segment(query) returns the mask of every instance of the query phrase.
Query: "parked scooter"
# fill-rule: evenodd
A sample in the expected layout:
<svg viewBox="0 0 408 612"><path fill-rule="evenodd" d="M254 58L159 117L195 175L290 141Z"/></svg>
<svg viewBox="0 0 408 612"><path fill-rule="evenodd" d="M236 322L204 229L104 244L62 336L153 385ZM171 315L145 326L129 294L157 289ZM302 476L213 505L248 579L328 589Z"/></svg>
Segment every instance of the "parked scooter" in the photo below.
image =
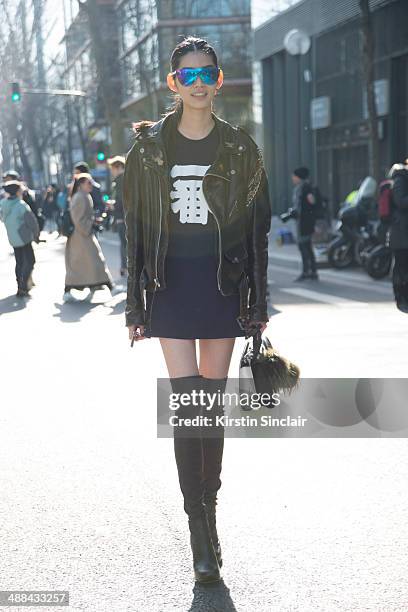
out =
<svg viewBox="0 0 408 612"><path fill-rule="evenodd" d="M374 248L368 255L364 262L364 268L371 278L378 280L385 278L390 272L393 262L393 252L389 245L390 232L388 230L386 237L385 244L381 244Z"/></svg>
<svg viewBox="0 0 408 612"><path fill-rule="evenodd" d="M331 266L338 269L342 269L355 264L361 265L371 250L379 244L377 233L378 220L376 220L375 207L375 197L377 182L371 177L366 177L360 187L354 205L345 204L340 208L336 230L338 235L330 244L328 248L328 261Z"/></svg>

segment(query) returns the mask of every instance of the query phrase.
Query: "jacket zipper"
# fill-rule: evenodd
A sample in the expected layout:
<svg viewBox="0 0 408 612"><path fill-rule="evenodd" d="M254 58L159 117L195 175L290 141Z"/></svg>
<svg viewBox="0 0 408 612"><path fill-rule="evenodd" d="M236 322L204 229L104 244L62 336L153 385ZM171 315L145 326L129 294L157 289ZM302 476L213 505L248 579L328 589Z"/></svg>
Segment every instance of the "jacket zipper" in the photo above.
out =
<svg viewBox="0 0 408 612"><path fill-rule="evenodd" d="M234 204L229 213L228 217L229 219L232 215L232 214L237 206L238 202L236 199L234 202Z"/></svg>
<svg viewBox="0 0 408 612"><path fill-rule="evenodd" d="M217 218L209 204L209 200L206 195L204 189L204 180L206 176L214 176L218 178L221 178L229 182L231 181L227 178L220 175L215 174L211 173L206 173L203 177L202 186L204 194L206 197L207 204L209 207L216 221L218 230L219 242L218 246L219 262L217 272L217 282L218 288L222 295L220 283L220 278L219 273L220 275L221 261L221 235L220 226Z"/></svg>
<svg viewBox="0 0 408 612"><path fill-rule="evenodd" d="M155 294L158 286L160 288L160 283L158 279L158 256L159 248L161 233L162 207L161 187L160 183L160 179L158 176L159 184L159 204L160 208L159 225L159 231L156 249L155 266L155 276L154 281L155 285L151 301L147 323L149 330L151 327L151 321L153 305Z"/></svg>
<svg viewBox="0 0 408 612"><path fill-rule="evenodd" d="M155 268L156 273L154 281L155 281L155 292L157 287L160 287L160 283L158 279L158 257L160 242L161 235L162 213L162 198L161 189L160 178L158 179L159 183L159 208L160 212L159 219L159 231L156 249Z"/></svg>

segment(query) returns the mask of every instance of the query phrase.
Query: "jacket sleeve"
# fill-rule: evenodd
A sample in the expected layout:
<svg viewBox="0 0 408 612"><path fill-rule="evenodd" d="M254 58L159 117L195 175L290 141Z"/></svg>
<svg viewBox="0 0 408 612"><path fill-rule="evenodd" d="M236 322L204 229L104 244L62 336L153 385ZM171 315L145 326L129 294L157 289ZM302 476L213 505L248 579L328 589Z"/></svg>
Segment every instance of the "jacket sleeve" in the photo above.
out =
<svg viewBox="0 0 408 612"><path fill-rule="evenodd" d="M144 301L140 286L140 276L144 266L143 245L142 215L139 183L141 175L138 169L139 165L133 149L127 155L123 180L123 204L127 243L127 261L128 273L127 296L125 312L126 326L135 325L143 325L145 321L144 310Z"/></svg>
<svg viewBox="0 0 408 612"><path fill-rule="evenodd" d="M402 210L408 211L408 200L407 181L401 176L396 176L393 185L392 191L393 199L397 207Z"/></svg>
<svg viewBox="0 0 408 612"><path fill-rule="evenodd" d="M268 181L266 173L262 163L260 152L258 152L258 170L261 174L259 184L254 197L248 208L247 244L248 254L248 269L250 293L249 296L249 315L251 320L266 322L269 320L267 309L267 279L268 257L268 239L271 223L271 207L269 195Z"/></svg>

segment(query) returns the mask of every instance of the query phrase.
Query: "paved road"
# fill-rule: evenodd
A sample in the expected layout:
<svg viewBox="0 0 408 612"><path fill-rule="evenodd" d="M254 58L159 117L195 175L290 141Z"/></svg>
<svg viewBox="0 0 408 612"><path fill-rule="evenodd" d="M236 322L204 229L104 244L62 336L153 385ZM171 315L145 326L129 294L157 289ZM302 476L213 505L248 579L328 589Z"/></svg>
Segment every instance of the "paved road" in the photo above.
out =
<svg viewBox="0 0 408 612"><path fill-rule="evenodd" d="M215 588L196 588L193 584L186 517L183 512L170 440L155 438L155 377L167 375L157 339L146 340L130 350L123 318L124 293L107 302L104 293L95 296L93 304L62 304L64 239L48 238L48 242L37 247L36 287L25 307L14 299L13 263L0 226L1 443L0 448L0 589L69 589L71 610L86 612L180 612L185 611L294 612L399 611L407 609L407 508L408 445L405 439L226 439L222 492L219 507L219 524L224 552L223 584ZM408 319L394 308L388 284L374 284L381 293L362 285L325 276L321 284L296 286L292 281L297 266L290 258L280 259L272 254L270 292L276 312L270 323L271 338L281 350L299 362L306 376L358 375L406 376L406 336ZM116 276L119 264L115 235L101 241L111 270ZM243 339L237 340L229 376L236 375ZM313 293L293 293L292 289L308 290Z"/></svg>

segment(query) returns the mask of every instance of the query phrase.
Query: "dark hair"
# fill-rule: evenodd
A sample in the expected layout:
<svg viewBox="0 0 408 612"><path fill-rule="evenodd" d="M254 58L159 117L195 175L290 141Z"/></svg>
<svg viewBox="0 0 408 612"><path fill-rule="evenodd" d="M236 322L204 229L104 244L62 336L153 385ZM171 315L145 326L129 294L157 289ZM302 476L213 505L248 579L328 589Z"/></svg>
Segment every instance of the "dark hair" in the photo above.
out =
<svg viewBox="0 0 408 612"><path fill-rule="evenodd" d="M71 194L71 199L79 189L80 185L87 180L91 181L92 183L92 177L90 174L86 173L81 173L75 178Z"/></svg>
<svg viewBox="0 0 408 612"><path fill-rule="evenodd" d="M203 52L211 57L215 66L218 66L218 59L214 48L204 39L193 36L188 36L179 42L172 52L170 59L170 71L172 72L178 68L182 57L190 52ZM165 113L165 116L171 112L175 112L177 116L177 123L180 119L183 111L183 103L179 94L174 94L175 100L169 111Z"/></svg>
<svg viewBox="0 0 408 612"><path fill-rule="evenodd" d="M306 167L298 167L300 168L296 168L293 172L293 174L302 180L307 180L305 179L309 178L309 169Z"/></svg>
<svg viewBox="0 0 408 612"><path fill-rule="evenodd" d="M82 173L89 173L90 167L89 169L89 165L85 162L81 161L81 162L76 163L74 167L75 170L79 170Z"/></svg>

